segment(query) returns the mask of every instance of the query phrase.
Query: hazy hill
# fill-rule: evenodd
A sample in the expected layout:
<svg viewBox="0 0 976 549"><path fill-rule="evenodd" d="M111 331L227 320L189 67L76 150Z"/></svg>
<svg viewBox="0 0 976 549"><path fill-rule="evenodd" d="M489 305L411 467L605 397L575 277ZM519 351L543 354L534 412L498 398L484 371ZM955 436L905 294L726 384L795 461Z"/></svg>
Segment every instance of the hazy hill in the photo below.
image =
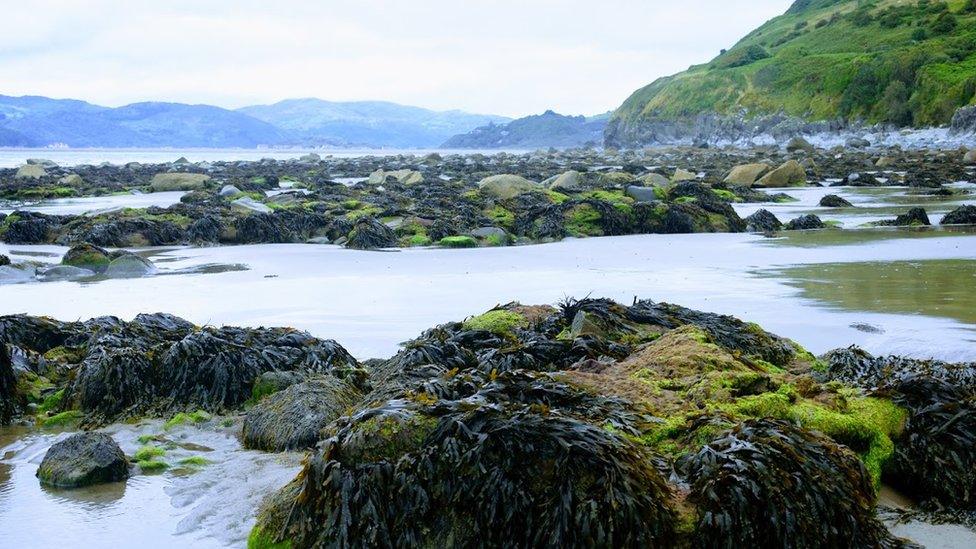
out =
<svg viewBox="0 0 976 549"><path fill-rule="evenodd" d="M593 144L599 145L602 141L604 131L609 114L592 117L560 115L550 110L540 115L534 115L518 119L505 124L491 124L479 127L467 133L454 136L442 144L443 148L476 148L480 149L507 148L517 149L549 147L567 148Z"/></svg>
<svg viewBox="0 0 976 549"><path fill-rule="evenodd" d="M451 136L469 131L479 126L489 123L508 122L509 118L491 115L473 114L460 111L434 111L422 108L377 101L335 102L307 98L285 100L274 104L245 107L238 111L288 131L300 142L308 144L339 140L349 145L367 144L373 146L398 147L436 147Z"/></svg>
<svg viewBox="0 0 976 549"><path fill-rule="evenodd" d="M804 121L853 120L902 126L946 125L959 107L976 103L976 0L931 1L907 0L798 0L782 15L767 22L707 64L695 66L682 73L659 79L634 93L614 113L605 134L608 145L638 145L663 137L688 137L682 134L728 128L730 122L720 117L745 118L782 114Z"/></svg>
<svg viewBox="0 0 976 549"><path fill-rule="evenodd" d="M76 100L32 96L14 97L0 95L0 146L44 146L62 143L74 147L190 147L211 148L230 147L251 148L264 145L347 146L382 147L435 147L451 136L468 131L487 123L509 121L505 117L450 111L441 112L383 102L359 102L339 103L310 99L287 100L274 105L249 107L235 111L208 105L154 102L137 103L115 108L104 107Z"/></svg>

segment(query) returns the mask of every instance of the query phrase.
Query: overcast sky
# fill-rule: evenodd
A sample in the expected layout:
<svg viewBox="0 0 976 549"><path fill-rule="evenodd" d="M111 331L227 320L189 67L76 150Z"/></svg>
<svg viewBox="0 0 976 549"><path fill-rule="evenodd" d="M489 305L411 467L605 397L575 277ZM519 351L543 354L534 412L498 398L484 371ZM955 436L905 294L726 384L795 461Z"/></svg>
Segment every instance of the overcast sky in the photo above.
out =
<svg viewBox="0 0 976 549"><path fill-rule="evenodd" d="M566 114L594 114L616 108L631 92L657 78L708 60L756 26L786 10L791 0L512 0L478 1L458 0L184 1L35 0L18 2L5 0L0 17L0 94L78 98L109 106L148 100L210 103L230 108L296 97L316 97L333 100L379 99L432 108L521 116L551 108Z"/></svg>

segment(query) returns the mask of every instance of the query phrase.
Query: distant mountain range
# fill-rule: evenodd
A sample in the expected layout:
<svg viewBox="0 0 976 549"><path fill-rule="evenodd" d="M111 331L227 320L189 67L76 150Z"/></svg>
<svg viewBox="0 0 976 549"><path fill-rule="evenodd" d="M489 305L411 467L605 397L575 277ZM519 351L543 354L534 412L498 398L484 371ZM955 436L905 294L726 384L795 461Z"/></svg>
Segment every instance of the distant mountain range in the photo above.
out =
<svg viewBox="0 0 976 549"><path fill-rule="evenodd" d="M385 102L332 102L315 99L292 99L273 104L230 110L214 106L156 102L137 103L116 108L104 107L77 100L33 96L13 97L0 95L0 146L39 147L62 144L72 147L133 147L252 148L260 146L351 146L409 148L436 147L451 137L487 124L505 123L511 119L501 116L473 114L457 111L437 111Z"/></svg>
<svg viewBox="0 0 976 549"><path fill-rule="evenodd" d="M550 110L542 114L525 117L503 124L492 123L475 129L465 134L457 135L444 142L442 146L449 149L480 148L484 149L501 148L529 148L552 147L562 148L602 144L604 132L610 113L592 117L561 115Z"/></svg>

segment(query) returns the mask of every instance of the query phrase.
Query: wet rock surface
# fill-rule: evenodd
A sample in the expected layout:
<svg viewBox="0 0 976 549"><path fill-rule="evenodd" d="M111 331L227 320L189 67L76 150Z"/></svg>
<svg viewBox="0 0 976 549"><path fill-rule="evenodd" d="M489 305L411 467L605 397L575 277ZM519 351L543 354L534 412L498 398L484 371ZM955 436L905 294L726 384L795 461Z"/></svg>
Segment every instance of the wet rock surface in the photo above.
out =
<svg viewBox="0 0 976 549"><path fill-rule="evenodd" d="M64 440L55 444L47 451L36 474L42 484L63 488L72 488L125 480L129 476L127 459L119 446L108 434L93 432L82 432L70 436Z"/></svg>

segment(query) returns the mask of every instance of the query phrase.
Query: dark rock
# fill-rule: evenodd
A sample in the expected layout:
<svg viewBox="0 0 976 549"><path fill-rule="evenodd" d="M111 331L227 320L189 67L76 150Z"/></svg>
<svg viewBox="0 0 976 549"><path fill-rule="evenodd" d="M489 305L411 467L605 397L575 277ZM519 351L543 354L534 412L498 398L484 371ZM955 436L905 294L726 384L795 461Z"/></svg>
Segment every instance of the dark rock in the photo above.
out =
<svg viewBox="0 0 976 549"><path fill-rule="evenodd" d="M1 254L0 255L0 266L6 266L11 264L11 262L8 256Z"/></svg>
<svg viewBox="0 0 976 549"><path fill-rule="evenodd" d="M43 484L64 488L73 488L125 480L128 476L128 463L124 454L115 441L107 434L95 432L84 432L75 434L62 441L55 443L46 453L36 474Z"/></svg>
<svg viewBox="0 0 976 549"><path fill-rule="evenodd" d="M873 187L882 186L882 184L874 175L866 173L855 172L849 174L845 179L835 185L840 186Z"/></svg>
<svg viewBox="0 0 976 549"><path fill-rule="evenodd" d="M815 147L802 137L796 136L791 139L786 146L786 150L791 153L804 152L811 154L816 151Z"/></svg>
<svg viewBox="0 0 976 549"><path fill-rule="evenodd" d="M920 207L914 207L909 209L909 211L896 217L896 219L891 223L896 226L915 226L920 225L927 226L931 225L930 221L925 210Z"/></svg>
<svg viewBox="0 0 976 549"><path fill-rule="evenodd" d="M4 425L8 424L18 411L16 388L16 378L14 374L13 367L6 341L0 338L0 425Z"/></svg>
<svg viewBox="0 0 976 549"><path fill-rule="evenodd" d="M832 194L828 194L823 197L819 202L819 206L824 207L835 208L848 207L852 207L851 203L845 199L837 195Z"/></svg>
<svg viewBox="0 0 976 549"><path fill-rule="evenodd" d="M976 132L976 106L968 106L958 109L953 115L950 128L952 133L958 134L961 133L972 133Z"/></svg>
<svg viewBox="0 0 976 549"><path fill-rule="evenodd" d="M322 437L322 429L363 399L363 395L347 381L328 376L322 376L289 386L264 398L257 404L249 409L245 417L243 427L243 442L245 447L267 451L281 451L312 448Z"/></svg>
<svg viewBox="0 0 976 549"><path fill-rule="evenodd" d="M783 225L774 214L765 209L760 209L745 219L747 227L747 231L752 232L772 232L780 230Z"/></svg>
<svg viewBox="0 0 976 549"><path fill-rule="evenodd" d="M819 217L814 214L808 214L789 221L785 226L785 230L804 230L821 229L825 227L825 225Z"/></svg>
<svg viewBox="0 0 976 549"><path fill-rule="evenodd" d="M359 220L354 227L348 234L348 240L345 245L348 248L367 250L382 248L396 247L398 241L395 232L384 224L372 217L366 217Z"/></svg>
<svg viewBox="0 0 976 549"><path fill-rule="evenodd" d="M970 205L965 205L959 207L945 215L942 219L941 224L944 225L969 225L976 224L976 206Z"/></svg>

